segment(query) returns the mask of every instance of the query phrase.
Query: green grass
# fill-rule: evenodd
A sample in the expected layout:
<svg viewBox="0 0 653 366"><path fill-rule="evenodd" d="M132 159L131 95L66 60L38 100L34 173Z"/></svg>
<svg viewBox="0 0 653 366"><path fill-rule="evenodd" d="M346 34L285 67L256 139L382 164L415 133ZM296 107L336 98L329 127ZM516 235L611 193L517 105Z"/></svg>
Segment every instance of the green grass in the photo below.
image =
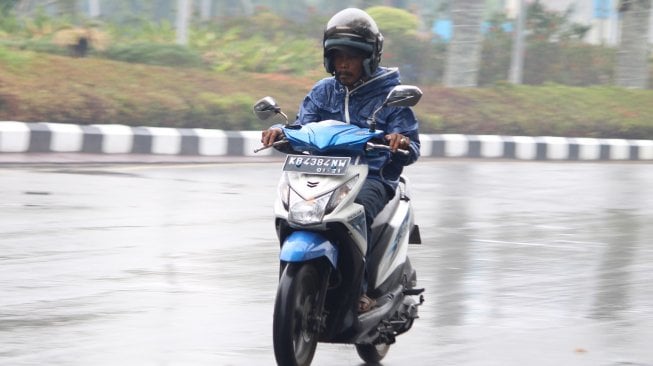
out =
<svg viewBox="0 0 653 366"><path fill-rule="evenodd" d="M306 76L293 76L282 73L247 73L231 70L218 71L200 68L170 67L138 64L94 58L75 58L0 48L0 120L35 121L88 124L102 124L115 123L136 126L198 127L233 130L263 129L270 123L258 121L251 111L251 104L265 95L273 95L291 118L296 114L299 103L318 78L328 76L318 67ZM550 84L539 86L516 86L508 84L499 84L490 88L462 88L458 89L420 85L425 94L416 109L423 133L449 133L618 138L653 139L653 90L635 90L604 86L583 88Z"/></svg>

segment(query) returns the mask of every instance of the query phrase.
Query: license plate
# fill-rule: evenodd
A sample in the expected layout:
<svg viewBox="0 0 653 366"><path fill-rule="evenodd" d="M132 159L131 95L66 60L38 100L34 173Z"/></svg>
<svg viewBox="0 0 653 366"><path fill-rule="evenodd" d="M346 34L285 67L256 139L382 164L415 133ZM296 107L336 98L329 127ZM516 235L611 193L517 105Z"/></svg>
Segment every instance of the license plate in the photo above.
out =
<svg viewBox="0 0 653 366"><path fill-rule="evenodd" d="M283 171L292 171L318 175L344 175L350 162L351 158L347 157L315 156L311 155L287 155L283 168Z"/></svg>

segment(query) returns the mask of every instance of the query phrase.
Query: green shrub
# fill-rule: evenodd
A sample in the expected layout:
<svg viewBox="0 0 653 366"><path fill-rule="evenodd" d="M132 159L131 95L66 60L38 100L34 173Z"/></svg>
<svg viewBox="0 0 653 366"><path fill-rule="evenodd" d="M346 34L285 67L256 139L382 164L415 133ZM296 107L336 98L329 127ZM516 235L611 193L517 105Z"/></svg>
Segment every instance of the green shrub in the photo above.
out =
<svg viewBox="0 0 653 366"><path fill-rule="evenodd" d="M382 66L399 67L403 82L423 84L440 81L444 70L444 49L443 44L435 42L432 37L417 33L419 25L419 20L417 16L405 10L386 6L376 6L365 9L375 20L384 36L384 51L382 59Z"/></svg>
<svg viewBox="0 0 653 366"><path fill-rule="evenodd" d="M366 9L366 12L375 20L381 31L385 34L390 34L395 36L408 35L415 35L419 24L419 20L417 16L405 10L387 6L376 6Z"/></svg>
<svg viewBox="0 0 653 366"><path fill-rule="evenodd" d="M186 67L203 67L203 62L201 56L196 52L180 45L170 44L144 43L134 43L132 44L118 45L109 47L102 55L107 58L120 61L163 66Z"/></svg>
<svg viewBox="0 0 653 366"><path fill-rule="evenodd" d="M158 22L148 20L136 17L131 17L127 21L119 22L110 22L104 25L115 44L120 44L136 42L141 43L154 43L163 44L161 43L174 44L176 37L176 31L173 25L169 22L165 20Z"/></svg>
<svg viewBox="0 0 653 366"><path fill-rule="evenodd" d="M12 69L17 70L22 68L32 59L32 55L28 53L22 52L17 52L10 49L0 44L0 64L3 64Z"/></svg>
<svg viewBox="0 0 653 366"><path fill-rule="evenodd" d="M47 39L30 39L22 41L13 42L13 48L29 51L59 55L65 56L69 55L69 51L65 48L63 48L53 43Z"/></svg>
<svg viewBox="0 0 653 366"><path fill-rule="evenodd" d="M262 124L254 116L252 112L252 106L255 102L254 98L245 94L238 93L227 95L221 95L209 92L202 92L195 97L191 102L190 110L186 120L189 127L199 127L232 130L242 130L263 129Z"/></svg>
<svg viewBox="0 0 653 366"><path fill-rule="evenodd" d="M213 70L220 72L244 71L262 73L284 73L302 75L317 68L321 65L321 51L317 44L305 39L285 39L280 35L272 36L272 41L266 39L261 35L251 37L253 38L221 42L217 45L212 57Z"/></svg>
<svg viewBox="0 0 653 366"><path fill-rule="evenodd" d="M0 1L0 36L14 33L19 32L21 28L18 20L10 10L9 6L4 1Z"/></svg>
<svg viewBox="0 0 653 366"><path fill-rule="evenodd" d="M212 23L206 24L192 32L189 46L201 53L205 61L217 72L234 72L241 71L263 73L279 73L305 75L321 67L322 60L321 53L320 38L307 36L307 34L315 34L315 24L303 25L287 21L269 12L264 11L249 17L228 19L221 23Z"/></svg>

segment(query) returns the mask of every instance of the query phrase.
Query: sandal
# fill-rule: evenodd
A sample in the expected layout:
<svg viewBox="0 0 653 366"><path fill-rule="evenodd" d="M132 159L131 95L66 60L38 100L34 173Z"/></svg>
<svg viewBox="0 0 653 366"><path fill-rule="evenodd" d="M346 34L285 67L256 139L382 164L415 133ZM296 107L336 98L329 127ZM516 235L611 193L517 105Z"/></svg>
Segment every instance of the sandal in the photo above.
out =
<svg viewBox="0 0 653 366"><path fill-rule="evenodd" d="M367 312L376 306L376 300L371 298L364 294L359 298L358 309L358 313L363 313Z"/></svg>

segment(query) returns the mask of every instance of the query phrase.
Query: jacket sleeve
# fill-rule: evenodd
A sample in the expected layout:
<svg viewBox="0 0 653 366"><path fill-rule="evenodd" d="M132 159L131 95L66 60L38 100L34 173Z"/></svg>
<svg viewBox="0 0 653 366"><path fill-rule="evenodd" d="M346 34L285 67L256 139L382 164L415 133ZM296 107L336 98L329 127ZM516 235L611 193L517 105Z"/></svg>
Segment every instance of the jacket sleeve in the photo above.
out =
<svg viewBox="0 0 653 366"><path fill-rule="evenodd" d="M304 125L308 123L320 121L326 119L324 113L323 107L329 99L329 96L327 92L328 84L328 80L324 79L316 83L305 97L300 107L295 123Z"/></svg>
<svg viewBox="0 0 653 366"><path fill-rule="evenodd" d="M398 154L394 154L393 159L393 163L398 163L403 166L411 164L418 160L420 153L420 149L421 143L419 139L418 122L412 109L408 107L395 107L390 113L387 118L387 133L398 133L410 138L409 155Z"/></svg>
<svg viewBox="0 0 653 366"><path fill-rule="evenodd" d="M315 95L315 89L313 89L304 99L300 107L300 109L296 119L296 124L301 124L303 125L312 122L316 122L321 120L318 106L313 99Z"/></svg>

